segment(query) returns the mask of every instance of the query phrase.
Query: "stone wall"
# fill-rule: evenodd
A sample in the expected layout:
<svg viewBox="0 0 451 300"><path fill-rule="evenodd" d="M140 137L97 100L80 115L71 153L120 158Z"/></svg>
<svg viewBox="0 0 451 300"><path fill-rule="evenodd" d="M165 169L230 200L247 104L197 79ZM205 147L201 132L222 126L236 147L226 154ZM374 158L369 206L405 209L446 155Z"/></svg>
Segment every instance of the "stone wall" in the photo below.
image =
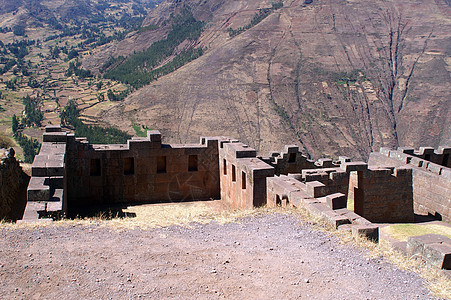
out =
<svg viewBox="0 0 451 300"><path fill-rule="evenodd" d="M220 198L219 185L218 138L201 138L201 143L194 145L176 145L162 144L160 131L149 131L146 138L133 138L123 145L91 145L84 139L68 137L67 148L67 189L69 204L75 206L112 204L119 203L149 203L179 201L216 199Z"/></svg>
<svg viewBox="0 0 451 300"><path fill-rule="evenodd" d="M414 217L413 211L412 182L411 170L390 168L392 169L368 168L367 164L363 162L349 162L348 159L343 157L340 162L340 166L335 168L309 169L302 170L302 174L290 174L289 176L304 182L316 190L315 197L323 196L338 193L343 194L346 199L349 198L354 201L354 211L358 214L372 222L412 222Z"/></svg>
<svg viewBox="0 0 451 300"><path fill-rule="evenodd" d="M236 208L250 209L255 206L261 206L266 204L266 178L274 176L274 168L260 159L256 157L256 151L244 144L234 141L229 142L221 142L219 151L220 171L221 199L230 206Z"/></svg>
<svg viewBox="0 0 451 300"><path fill-rule="evenodd" d="M451 222L451 169L447 167L425 160L415 155L410 154L414 150L403 148L399 148L399 150L393 150L385 148L381 148L379 153L375 152L370 154L369 163L370 166L387 166L391 167L398 166L407 166L412 168L412 178L414 209L415 213L420 214L428 214L433 215L440 219ZM450 153L450 148L441 147L437 152L441 152L445 154ZM425 156L428 151L414 151L421 156ZM432 154L429 158L433 157Z"/></svg>
<svg viewBox="0 0 451 300"><path fill-rule="evenodd" d="M384 223L401 222L413 222L414 218L412 184L412 169L400 167L398 168L371 168L361 171L351 171L348 197L354 201L354 212L372 222Z"/></svg>
<svg viewBox="0 0 451 300"><path fill-rule="evenodd" d="M29 178L23 171L19 163L15 158L15 153L13 148L10 148L6 153L5 157L2 158L0 164L0 220L16 220L21 219L26 203L26 189L28 184Z"/></svg>
<svg viewBox="0 0 451 300"><path fill-rule="evenodd" d="M407 154L433 163L439 165L449 168L451 167L451 162L450 157L451 151L451 147L444 147L442 146L435 150L433 147L419 147L419 149L410 148L406 147L399 147L398 150L399 152Z"/></svg>
<svg viewBox="0 0 451 300"><path fill-rule="evenodd" d="M295 145L285 145L283 152L271 152L270 157L259 157L264 161L274 167L276 175L286 175L289 173L300 173L304 169L312 169L318 167L323 167L315 165L315 161L309 159L299 151L299 147Z"/></svg>

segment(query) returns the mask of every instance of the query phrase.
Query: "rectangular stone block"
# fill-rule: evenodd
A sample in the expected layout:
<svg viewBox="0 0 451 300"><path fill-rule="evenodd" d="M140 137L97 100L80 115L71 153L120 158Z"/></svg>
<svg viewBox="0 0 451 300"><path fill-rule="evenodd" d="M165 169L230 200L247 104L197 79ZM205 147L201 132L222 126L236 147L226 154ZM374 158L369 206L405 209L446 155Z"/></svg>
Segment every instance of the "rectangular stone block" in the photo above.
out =
<svg viewBox="0 0 451 300"><path fill-rule="evenodd" d="M373 224L364 225L360 224L354 224L352 225L351 226L351 231L353 236L363 236L370 240L371 240L377 243L379 240L379 227Z"/></svg>
<svg viewBox="0 0 451 300"><path fill-rule="evenodd" d="M439 146L437 150L437 153L440 154L451 154L451 147L441 146Z"/></svg>
<svg viewBox="0 0 451 300"><path fill-rule="evenodd" d="M65 174L64 167L48 167L46 171L46 175L49 176L64 176Z"/></svg>
<svg viewBox="0 0 451 300"><path fill-rule="evenodd" d="M59 142L63 143L67 142L67 133L65 132L44 132L43 137L43 142Z"/></svg>
<svg viewBox="0 0 451 300"><path fill-rule="evenodd" d="M337 193L330 195L326 196L326 202L327 206L333 210L339 209L346 208L347 204L347 199L345 195L341 193Z"/></svg>
<svg viewBox="0 0 451 300"><path fill-rule="evenodd" d="M156 130L148 130L147 133L147 138L152 142L161 142L161 135L160 131Z"/></svg>
<svg viewBox="0 0 451 300"><path fill-rule="evenodd" d="M62 189L64 186L64 177L62 176L55 176L53 177L46 177L45 180L45 185L47 185L53 188L54 189Z"/></svg>
<svg viewBox="0 0 451 300"><path fill-rule="evenodd" d="M62 201L56 201L52 202L47 202L47 211L50 212L59 212L63 210L63 205Z"/></svg>
<svg viewBox="0 0 451 300"><path fill-rule="evenodd" d="M50 190L48 185L45 185L45 178L43 177L31 177L28 187L27 192L27 197L28 201L46 201L49 199L50 195Z"/></svg>
<svg viewBox="0 0 451 300"><path fill-rule="evenodd" d="M423 256L426 261L430 264L440 269L444 269L448 270L451 269L451 244L436 244L426 245L424 249Z"/></svg>
<svg viewBox="0 0 451 300"><path fill-rule="evenodd" d="M321 167L328 168L332 167L332 159L324 158L320 158L319 160L318 158L318 163Z"/></svg>
<svg viewBox="0 0 451 300"><path fill-rule="evenodd" d="M34 221L39 219L39 214L38 212L45 210L45 203L41 202L27 202L27 203L24 214L22 218L23 221Z"/></svg>
<svg viewBox="0 0 451 300"><path fill-rule="evenodd" d="M414 148L406 147L398 147L397 150L403 153L409 154L412 155L414 154Z"/></svg>
<svg viewBox="0 0 451 300"><path fill-rule="evenodd" d="M45 128L45 132L61 132L62 130L61 126L59 125L47 125Z"/></svg>
<svg viewBox="0 0 451 300"><path fill-rule="evenodd" d="M429 163L428 168L427 166L427 170L435 174L441 175L441 171L443 167L439 165L433 163Z"/></svg>
<svg viewBox="0 0 451 300"><path fill-rule="evenodd" d="M317 181L313 181L311 182L307 182L306 185L306 192L309 196L314 198L321 197L326 195L326 186L322 183Z"/></svg>
<svg viewBox="0 0 451 300"><path fill-rule="evenodd" d="M345 216L336 214L334 211L330 210L327 210L322 212L322 216L329 224L335 228L337 228L342 225L351 223L351 221L347 218Z"/></svg>
<svg viewBox="0 0 451 300"><path fill-rule="evenodd" d="M339 156L339 160L341 164L348 162L352 161L351 160L349 157L345 156Z"/></svg>
<svg viewBox="0 0 451 300"><path fill-rule="evenodd" d="M434 148L432 147L420 147L419 150L419 155L429 155L434 153Z"/></svg>
<svg viewBox="0 0 451 300"><path fill-rule="evenodd" d="M346 172L340 171L337 170L336 172L332 172L329 174L329 178L334 181L343 181L348 179L348 174Z"/></svg>
<svg viewBox="0 0 451 300"><path fill-rule="evenodd" d="M426 262L435 267L443 269L451 269L451 240L447 237L439 235L433 234L428 234L426 235L409 237L406 248L408 255L412 256L415 255L421 255Z"/></svg>
<svg viewBox="0 0 451 300"><path fill-rule="evenodd" d="M417 167L423 167L423 164L424 160L420 158L414 157L412 157L409 164L410 164Z"/></svg>
<svg viewBox="0 0 451 300"><path fill-rule="evenodd" d="M364 171L368 169L368 164L363 162L347 162L345 163L340 165L340 168L348 173L352 171Z"/></svg>

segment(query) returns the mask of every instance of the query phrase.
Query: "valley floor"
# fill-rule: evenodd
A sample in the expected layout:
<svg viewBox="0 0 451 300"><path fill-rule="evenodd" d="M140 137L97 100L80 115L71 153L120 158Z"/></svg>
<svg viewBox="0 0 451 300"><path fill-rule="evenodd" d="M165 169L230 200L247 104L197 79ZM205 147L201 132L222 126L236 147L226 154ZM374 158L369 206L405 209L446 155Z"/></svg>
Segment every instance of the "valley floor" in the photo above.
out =
<svg viewBox="0 0 451 300"><path fill-rule="evenodd" d="M337 238L323 232L316 231L298 216L275 213L266 213L241 219L237 222L222 224L215 221L205 224L193 223L188 226L172 226L154 229L119 229L111 226L72 224L37 227L0 227L0 297L6 299L124 299L149 298L212 299L217 298L248 299L433 299L426 286L425 281L416 274L403 271L379 258L368 258L362 250L348 245L340 244Z"/></svg>

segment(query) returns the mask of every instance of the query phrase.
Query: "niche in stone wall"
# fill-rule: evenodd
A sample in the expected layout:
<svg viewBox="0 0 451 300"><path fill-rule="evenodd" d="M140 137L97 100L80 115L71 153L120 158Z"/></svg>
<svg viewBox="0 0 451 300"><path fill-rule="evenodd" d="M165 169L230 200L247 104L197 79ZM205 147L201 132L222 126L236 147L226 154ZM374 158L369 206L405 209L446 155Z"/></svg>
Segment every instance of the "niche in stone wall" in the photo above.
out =
<svg viewBox="0 0 451 300"><path fill-rule="evenodd" d="M189 155L188 160L188 171L192 172L197 171L198 171L198 156L196 155Z"/></svg>
<svg viewBox="0 0 451 300"><path fill-rule="evenodd" d="M158 156L157 159L157 173L166 173L166 156Z"/></svg>
<svg viewBox="0 0 451 300"><path fill-rule="evenodd" d="M100 159L91 159L90 166L90 176L101 176L101 164Z"/></svg>
<svg viewBox="0 0 451 300"><path fill-rule="evenodd" d="M128 158L124 158L124 175L133 175L134 173L134 158L132 157L126 157Z"/></svg>

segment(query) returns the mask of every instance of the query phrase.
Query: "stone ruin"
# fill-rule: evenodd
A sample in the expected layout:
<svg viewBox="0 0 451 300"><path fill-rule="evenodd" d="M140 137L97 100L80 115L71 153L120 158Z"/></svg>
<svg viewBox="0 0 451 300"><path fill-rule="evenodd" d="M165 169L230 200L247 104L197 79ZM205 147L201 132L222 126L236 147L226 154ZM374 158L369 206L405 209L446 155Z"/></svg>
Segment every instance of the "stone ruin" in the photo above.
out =
<svg viewBox="0 0 451 300"><path fill-rule="evenodd" d="M449 222L451 218L451 172L449 155L451 148L440 147L437 151L431 148L421 148L417 151L409 148L400 148L393 150L382 148L379 153L371 153L369 162L352 162L348 157L341 157L336 161L324 158L317 161L310 160L300 152L297 146L286 146L282 152L272 152L269 157L257 156L256 150L236 140L225 137L201 137L199 144L162 144L160 131L148 131L146 138L134 137L125 144L117 145L92 145L84 138L77 138L72 134L65 132L58 126L46 127L40 152L32 164L32 175L28 188L28 200L23 219L28 220L62 217L73 209L95 205L134 204L219 199L232 208L246 209L266 205L270 207L280 206L303 207L338 229L349 230L355 235L363 235L376 241L380 238L377 223L414 222L414 214L428 214ZM354 211L347 209L348 199L354 202ZM451 244L446 244L447 253L451 253Z"/></svg>
<svg viewBox="0 0 451 300"><path fill-rule="evenodd" d="M15 221L22 218L21 214L23 211L27 202L27 198L26 191L29 180L29 176L23 172L23 171L15 157L15 152L13 148L11 148L6 151L5 155L0 162L0 220L10 220Z"/></svg>

